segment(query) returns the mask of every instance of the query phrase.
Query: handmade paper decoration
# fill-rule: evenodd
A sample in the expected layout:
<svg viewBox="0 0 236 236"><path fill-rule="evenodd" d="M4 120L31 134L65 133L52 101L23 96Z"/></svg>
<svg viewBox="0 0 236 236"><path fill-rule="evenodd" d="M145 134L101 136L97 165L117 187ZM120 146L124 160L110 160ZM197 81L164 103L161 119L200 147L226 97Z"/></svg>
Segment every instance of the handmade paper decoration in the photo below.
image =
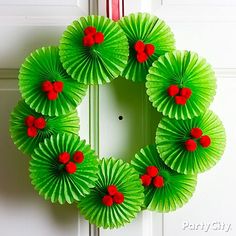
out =
<svg viewBox="0 0 236 236"><path fill-rule="evenodd" d="M158 111L163 113L164 116L169 116L170 118L181 119L190 119L196 116L198 116L208 108L216 92L216 82L214 72L211 67L206 61L206 60L199 57L196 53L188 51L173 51L159 57L157 61L155 61L149 71L146 85L149 98L153 105Z"/></svg>
<svg viewBox="0 0 236 236"><path fill-rule="evenodd" d="M150 210L162 212L167 212L176 210L176 208L181 207L186 203L193 194L197 181L197 175L188 175L180 174L166 166L160 157L156 149L156 145L149 145L142 149L135 156L131 163L139 174L141 180L144 187L145 201L145 207Z"/></svg>
<svg viewBox="0 0 236 236"><path fill-rule="evenodd" d="M116 160L111 158L109 159L102 159L100 162L98 176L98 180L94 189L92 189L90 194L79 202L78 206L82 215L91 223L99 227L108 228L116 228L122 226L126 223L130 223L141 209L144 199L143 189L138 175L130 164L126 163L121 160Z"/></svg>
<svg viewBox="0 0 236 236"><path fill-rule="evenodd" d="M223 154L225 147L226 137L224 128L219 118L211 111L206 111L205 113L195 118L187 120L177 120L164 117L159 123L156 134L156 142L158 151L165 164L177 172L185 174L196 174L207 170L215 165Z"/></svg>
<svg viewBox="0 0 236 236"><path fill-rule="evenodd" d="M54 116L62 115L74 110L80 103L86 92L87 86L72 80L70 76L66 72L61 63L59 57L59 52L57 47L42 47L44 48L38 49L29 56L25 60L20 69L19 78L19 87L23 98L28 105L37 112L43 114L43 115Z"/></svg>
<svg viewBox="0 0 236 236"><path fill-rule="evenodd" d="M100 84L107 83L119 76L126 64L128 59L128 43L124 33L117 24L110 19L102 16L87 16L75 21L67 27L66 31L64 32L60 41L60 55L62 63L68 74L70 74L76 81L86 84Z"/></svg>

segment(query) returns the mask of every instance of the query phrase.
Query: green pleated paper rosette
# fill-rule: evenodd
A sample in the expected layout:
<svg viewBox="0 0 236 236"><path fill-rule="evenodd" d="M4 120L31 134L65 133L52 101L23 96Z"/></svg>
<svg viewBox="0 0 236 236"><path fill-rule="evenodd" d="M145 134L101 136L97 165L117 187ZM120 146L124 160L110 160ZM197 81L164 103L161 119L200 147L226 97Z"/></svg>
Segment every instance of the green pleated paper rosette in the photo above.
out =
<svg viewBox="0 0 236 236"><path fill-rule="evenodd" d="M197 175L185 175L178 173L167 167L161 159L156 149L156 145L149 145L142 149L137 153L131 163L140 176L146 173L147 166L155 166L158 170L157 176L163 178L164 183L162 187L155 187L153 183L155 178L152 179L150 185L146 186L144 191L145 197L145 207L149 210L161 212L166 212L173 211L187 203L194 193L197 182Z"/></svg>
<svg viewBox="0 0 236 236"><path fill-rule="evenodd" d="M129 59L127 64L121 75L127 79L136 82L141 81L145 81L148 70L154 61L158 59L159 56L164 54L175 49L175 41L174 36L169 26L162 20L155 16L153 16L147 13L133 13L124 17L118 22L120 26L125 33L128 39L129 43L130 50L129 55ZM153 54L147 57L145 61L141 63L137 60L137 53L134 47L135 43L140 40L146 45L151 44L156 48Z"/></svg>
<svg viewBox="0 0 236 236"><path fill-rule="evenodd" d="M76 110L72 111L65 115L51 117L47 116L43 116L42 114L38 113L32 109L22 100L21 100L14 109L11 114L10 121L10 130L11 136L15 145L24 153L28 155L31 155L40 142L43 142L45 138L49 138L50 136L58 133L62 133L66 132L67 133L78 134L79 130L79 118ZM25 125L25 120L28 116L32 116L36 119L42 117L45 121L45 127L42 129L37 129L37 136L33 137L28 136L27 130L28 128L26 124Z"/></svg>
<svg viewBox="0 0 236 236"><path fill-rule="evenodd" d="M85 144L85 141L80 139L77 135L69 134L64 133L52 136L50 138L39 144L39 147L35 149L30 162L30 177L35 188L45 199L49 199L53 203L58 202L61 204L67 203L71 204L75 201L79 201L82 197L86 196L95 185L97 179L98 163L97 157L91 149L89 145ZM58 157L65 152L70 153L70 161L66 164L60 163ZM81 163L74 162L73 156L77 151L83 153L84 158ZM69 170L69 165L72 172L68 172L67 166Z"/></svg>
<svg viewBox="0 0 236 236"><path fill-rule="evenodd" d="M196 174L207 170L215 165L220 159L224 152L226 140L226 136L224 128L220 120L213 112L208 110L201 116L188 120L177 120L164 117L159 124L156 133L156 140L157 148L161 158L165 163L167 165L174 170L180 173L187 174ZM202 134L200 134L196 137L191 134L192 130L197 128L200 129ZM202 141L206 141L205 145Z"/></svg>
<svg viewBox="0 0 236 236"><path fill-rule="evenodd" d="M25 60L20 69L19 78L19 86L22 96L25 101L31 108L44 115L55 116L65 114L75 109L82 100L86 93L87 86L82 84L75 81L67 74L60 61L58 47L49 46L51 47L45 47L38 49L32 53ZM63 83L63 88L61 88L60 92L56 92L53 89L50 93L51 97L49 100L49 93L42 90L43 83L47 81L53 84L56 82Z"/></svg>
<svg viewBox="0 0 236 236"><path fill-rule="evenodd" d="M99 16L91 15L92 16L81 17L80 19L73 21L73 23L67 27L66 31L64 32L60 41L60 57L64 67L68 73L72 76L73 79L85 84L103 84L109 82L120 75L126 64L128 59L128 42L124 33L117 24L110 19L103 16ZM101 43L95 43L90 46L84 46L85 31L88 27L96 27L96 32L103 33L104 41Z"/></svg>
<svg viewBox="0 0 236 236"><path fill-rule="evenodd" d="M146 85L149 98L155 108L166 116L177 119L190 119L199 115L207 109L212 101L216 91L216 81L214 72L211 66L207 63L205 59L199 57L196 53L188 51L173 51L159 57L159 59L155 62L149 70L149 74L147 76L147 80ZM171 97L167 90L172 86L177 86L177 90ZM186 97L182 93L184 88L191 91L191 95ZM181 99L185 99L184 104L179 104L176 98L181 103Z"/></svg>
<svg viewBox="0 0 236 236"><path fill-rule="evenodd" d="M80 211L91 224L95 224L97 227L110 228L116 228L120 227L129 222L136 217L137 213L141 210L144 198L143 189L138 175L130 164L126 163L121 160L116 160L111 158L109 159L102 159L100 163L98 175L98 180L94 189L92 189L90 194L86 197L81 200L78 205ZM107 193L107 187L111 185L115 185L118 191L122 193L124 197L124 201L120 204L115 203L111 206L107 206L103 204L102 199Z"/></svg>

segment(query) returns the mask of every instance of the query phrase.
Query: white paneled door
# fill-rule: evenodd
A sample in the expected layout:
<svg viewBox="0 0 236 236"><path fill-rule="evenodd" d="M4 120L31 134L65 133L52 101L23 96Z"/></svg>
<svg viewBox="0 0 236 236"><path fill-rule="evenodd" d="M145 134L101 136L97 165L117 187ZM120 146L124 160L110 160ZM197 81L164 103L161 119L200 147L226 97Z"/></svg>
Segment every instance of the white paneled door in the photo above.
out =
<svg viewBox="0 0 236 236"><path fill-rule="evenodd" d="M105 15L106 0L0 0L0 151L0 236L7 236L100 236L204 236L221 236L225 235L236 236L236 223L234 214L236 210L236 177L235 172L236 160L235 156L236 130L235 120L236 82L236 0L124 0L124 7L126 15L132 12L149 12L162 18L170 25L175 35L177 48L192 50L197 52L211 63L215 69L218 82L217 95L210 109L217 113L224 123L227 134L227 146L224 156L215 168L203 174L199 175L197 188L194 196L187 205L173 213L165 214L144 211L130 224L118 230L104 230L88 224L80 215L76 205L56 205L42 199L31 185L28 175L28 169L29 157L23 156L12 143L8 130L9 114L20 98L17 83L17 77L19 66L30 52L42 46L53 45L58 45L59 39L66 26L74 19L91 13ZM112 156L129 161L134 154L142 147L149 143L153 143L156 126L161 118L152 108L148 101L143 84L135 84L123 79L118 79L110 84L91 87L85 99L78 109L81 122L81 130L80 135L89 142L101 157L108 157Z"/></svg>

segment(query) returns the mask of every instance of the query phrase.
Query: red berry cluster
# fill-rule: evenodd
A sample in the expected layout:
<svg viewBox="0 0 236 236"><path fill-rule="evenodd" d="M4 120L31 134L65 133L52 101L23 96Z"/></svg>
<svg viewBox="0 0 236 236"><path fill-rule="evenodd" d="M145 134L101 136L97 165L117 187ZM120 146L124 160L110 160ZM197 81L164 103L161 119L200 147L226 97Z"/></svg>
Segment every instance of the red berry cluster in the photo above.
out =
<svg viewBox="0 0 236 236"><path fill-rule="evenodd" d="M144 44L143 41L140 40L138 41L134 44L134 48L137 53L136 58L139 63L142 63L148 60L149 56L152 56L154 54L155 50L155 46L152 44Z"/></svg>
<svg viewBox="0 0 236 236"><path fill-rule="evenodd" d="M96 28L92 26L87 26L89 27L85 28L84 32L85 36L83 38L83 45L89 47L93 46L95 44L100 44L104 42L104 36L102 32L97 32Z"/></svg>
<svg viewBox="0 0 236 236"><path fill-rule="evenodd" d="M59 163L63 164L65 165L65 169L67 173L72 174L76 172L77 167L75 163L82 163L84 159L84 155L83 152L79 151L76 151L73 155L73 161L70 161L71 158L69 153L67 152L63 152L59 154L58 159Z"/></svg>
<svg viewBox="0 0 236 236"><path fill-rule="evenodd" d="M110 207L111 206L115 203L118 204L122 204L124 201L124 195L120 192L118 190L116 186L114 185L109 185L107 188L107 193L109 193L102 198L102 203L105 205Z"/></svg>
<svg viewBox="0 0 236 236"><path fill-rule="evenodd" d="M32 137L32 138L37 136L38 132L38 128L39 129L41 130L45 128L46 124L46 122L44 118L42 117L37 118L32 115L30 115L26 117L24 123L25 121L25 125L29 128L27 128L27 133L28 137Z"/></svg>
<svg viewBox="0 0 236 236"><path fill-rule="evenodd" d="M149 186L152 183L156 188L160 188L164 186L164 178L158 174L159 172L158 168L155 166L148 166L146 169L146 174L143 174L141 177L142 184L145 186Z"/></svg>
<svg viewBox="0 0 236 236"><path fill-rule="evenodd" d="M61 81L57 81L53 82L46 80L48 81L44 81L41 86L42 91L47 93L47 96L48 100L56 100L58 97L58 93L62 92L64 85L65 84Z"/></svg>
<svg viewBox="0 0 236 236"><path fill-rule="evenodd" d="M191 97L192 93L191 89L189 88L180 88L176 85L170 85L167 90L169 96L174 97L175 99L175 103L179 105L185 105L188 99Z"/></svg>
<svg viewBox="0 0 236 236"><path fill-rule="evenodd" d="M192 128L190 132L190 134L193 139L189 139L186 141L185 142L185 148L187 151L194 152L197 148L197 140L199 140L200 145L204 148L206 148L210 146L211 142L211 140L209 136L207 135L203 135L203 133L201 129L199 128Z"/></svg>

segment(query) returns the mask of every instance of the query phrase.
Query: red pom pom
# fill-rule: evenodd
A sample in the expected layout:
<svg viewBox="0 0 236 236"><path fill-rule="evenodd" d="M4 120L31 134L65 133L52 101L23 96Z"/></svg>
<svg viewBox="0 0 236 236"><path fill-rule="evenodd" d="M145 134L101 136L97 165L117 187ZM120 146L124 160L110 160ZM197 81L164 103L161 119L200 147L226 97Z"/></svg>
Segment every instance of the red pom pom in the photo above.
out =
<svg viewBox="0 0 236 236"><path fill-rule="evenodd" d="M136 56L138 62L141 63L145 62L148 58L147 54L143 52L139 52Z"/></svg>
<svg viewBox="0 0 236 236"><path fill-rule="evenodd" d="M105 195L102 199L102 203L107 206L112 206L113 204L113 198L111 196L107 195Z"/></svg>
<svg viewBox="0 0 236 236"><path fill-rule="evenodd" d="M113 201L118 204L120 204L124 202L124 195L122 193L118 192L113 196Z"/></svg>
<svg viewBox="0 0 236 236"><path fill-rule="evenodd" d="M169 96L176 96L179 92L179 87L176 85L170 85L167 90Z"/></svg>
<svg viewBox="0 0 236 236"><path fill-rule="evenodd" d="M73 156L73 160L78 163L82 163L84 159L84 155L83 152L79 151L75 152Z"/></svg>
<svg viewBox="0 0 236 236"><path fill-rule="evenodd" d="M185 97L181 96L175 96L175 103L179 105L185 105L187 101L187 99Z"/></svg>
<svg viewBox="0 0 236 236"><path fill-rule="evenodd" d="M58 93L53 91L51 91L47 93L47 96L48 100L56 100L58 97Z"/></svg>
<svg viewBox="0 0 236 236"><path fill-rule="evenodd" d="M146 169L147 174L152 177L155 177L158 173L158 168L155 166L148 166Z"/></svg>
<svg viewBox="0 0 236 236"><path fill-rule="evenodd" d="M35 117L31 115L30 115L26 117L25 120L25 124L28 128L29 127L33 126L35 119Z"/></svg>
<svg viewBox="0 0 236 236"><path fill-rule="evenodd" d="M45 92L49 92L53 90L53 86L51 82L47 80L48 81L44 81L41 86L41 90Z"/></svg>
<svg viewBox="0 0 236 236"><path fill-rule="evenodd" d="M153 184L156 188L160 188L164 186L164 178L161 176L156 176L153 181Z"/></svg>
<svg viewBox="0 0 236 236"><path fill-rule="evenodd" d="M96 44L100 44L104 42L104 36L102 32L97 32L94 36L94 40Z"/></svg>
<svg viewBox="0 0 236 236"><path fill-rule="evenodd" d="M61 81L57 81L53 83L53 87L55 92L62 92L64 85L65 84Z"/></svg>
<svg viewBox="0 0 236 236"><path fill-rule="evenodd" d="M70 160L70 154L67 152L64 152L60 153L58 157L58 161L63 164L65 164L69 162Z"/></svg>
<svg viewBox="0 0 236 236"><path fill-rule="evenodd" d="M96 28L92 26L89 26L84 29L84 33L85 35L89 35L93 36L96 32Z"/></svg>
<svg viewBox="0 0 236 236"><path fill-rule="evenodd" d="M138 41L134 44L134 47L135 51L141 53L139 52L144 52L145 48L145 43L144 45L143 41L140 40Z"/></svg>
<svg viewBox="0 0 236 236"><path fill-rule="evenodd" d="M206 136L202 136L200 140L200 142L201 146L205 148L210 146L211 142L211 140L209 136L205 135Z"/></svg>
<svg viewBox="0 0 236 236"><path fill-rule="evenodd" d="M150 176L146 174L145 174L141 176L142 185L147 186L149 186L151 184L151 180L152 180L151 176Z"/></svg>
<svg viewBox="0 0 236 236"><path fill-rule="evenodd" d="M86 35L88 36L84 36L83 39L83 45L86 46L90 47L94 45L95 42L94 39L91 35Z"/></svg>
<svg viewBox="0 0 236 236"><path fill-rule="evenodd" d="M46 125L46 122L44 118L42 117L40 117L36 119L35 118L34 125L37 129L44 129Z"/></svg>
<svg viewBox="0 0 236 236"><path fill-rule="evenodd" d="M27 132L28 137L36 137L37 135L37 129L36 128L32 126L33 127L28 127Z"/></svg>
<svg viewBox="0 0 236 236"><path fill-rule="evenodd" d="M114 195L118 192L117 187L114 185L109 185L107 188L107 190L109 194L109 195L113 196Z"/></svg>
<svg viewBox="0 0 236 236"><path fill-rule="evenodd" d="M65 167L65 169L67 173L72 174L76 172L77 167L75 163L73 162L68 162Z"/></svg>
<svg viewBox="0 0 236 236"><path fill-rule="evenodd" d="M189 99L192 93L191 89L187 88L182 88L180 92L181 93L179 94L187 99Z"/></svg>
<svg viewBox="0 0 236 236"><path fill-rule="evenodd" d="M155 46L151 44L146 44L145 47L145 51L148 56L150 56L154 54L155 50Z"/></svg>
<svg viewBox="0 0 236 236"><path fill-rule="evenodd" d="M202 131L200 128L192 128L190 132L191 136L194 138L200 138L201 137L203 132Z"/></svg>
<svg viewBox="0 0 236 236"><path fill-rule="evenodd" d="M186 141L185 144L185 149L188 151L192 152L196 150L197 148L197 144L194 140L190 139Z"/></svg>

